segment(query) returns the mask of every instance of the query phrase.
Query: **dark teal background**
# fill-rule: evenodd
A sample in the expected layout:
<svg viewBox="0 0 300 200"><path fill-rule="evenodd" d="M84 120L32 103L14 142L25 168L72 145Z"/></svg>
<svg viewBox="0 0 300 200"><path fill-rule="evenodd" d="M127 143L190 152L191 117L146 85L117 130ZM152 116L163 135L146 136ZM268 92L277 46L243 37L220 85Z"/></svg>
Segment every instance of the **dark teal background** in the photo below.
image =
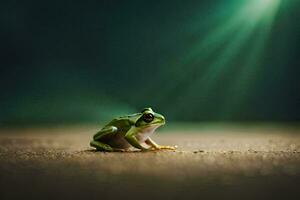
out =
<svg viewBox="0 0 300 200"><path fill-rule="evenodd" d="M247 63L247 58L252 54L251 45L258 39L261 26L256 28L227 64L221 72L211 70L212 78L209 85L204 76L206 70L210 70L213 63L222 57L225 48L238 35L240 26L236 26L236 31L227 35L215 51L209 53L207 59L197 59L209 51L205 48L197 50L197 41L205 41L219 26L226 25L227 19L237 18L235 12L249 1L227 0L144 1L123 1L119 0L93 1L46 1L1 1L0 12L0 46L1 50L0 71L0 126L11 125L45 123L58 124L80 122L96 122L106 120L113 116L135 112L149 105L156 111L163 114L171 121L299 121L300 109L299 76L300 34L300 2L295 0L282 1L267 38L262 41L263 49L254 59L250 69L241 75L241 70ZM186 63L190 55L197 55Z"/></svg>

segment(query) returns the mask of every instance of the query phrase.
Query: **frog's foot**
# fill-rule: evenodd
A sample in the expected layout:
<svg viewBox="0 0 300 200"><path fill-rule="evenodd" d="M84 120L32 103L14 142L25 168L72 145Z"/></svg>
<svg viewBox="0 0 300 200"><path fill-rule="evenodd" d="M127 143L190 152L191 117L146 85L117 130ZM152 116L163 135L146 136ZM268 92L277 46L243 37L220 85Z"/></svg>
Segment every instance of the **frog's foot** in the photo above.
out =
<svg viewBox="0 0 300 200"><path fill-rule="evenodd" d="M115 150L109 145L98 141L93 140L95 141L91 141L90 144L90 146L95 147L97 151L106 151L111 152Z"/></svg>
<svg viewBox="0 0 300 200"><path fill-rule="evenodd" d="M123 152L127 151L126 149L116 148L114 148L107 144L97 141L91 141L90 144L90 146L95 147L97 151L101 151L114 152Z"/></svg>
<svg viewBox="0 0 300 200"><path fill-rule="evenodd" d="M153 149L158 150L176 150L177 148L176 144L175 146L167 146L159 145L157 146Z"/></svg>
<svg viewBox="0 0 300 200"><path fill-rule="evenodd" d="M142 152L148 152L157 150L158 149L154 148L150 147L152 148L145 148L139 150Z"/></svg>

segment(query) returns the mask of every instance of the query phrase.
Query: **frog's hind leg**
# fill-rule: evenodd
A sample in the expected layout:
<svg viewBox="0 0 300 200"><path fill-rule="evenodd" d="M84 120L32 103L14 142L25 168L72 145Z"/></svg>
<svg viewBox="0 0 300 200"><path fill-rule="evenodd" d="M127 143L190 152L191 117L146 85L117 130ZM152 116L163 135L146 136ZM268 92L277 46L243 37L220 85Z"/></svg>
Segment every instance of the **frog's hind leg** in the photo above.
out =
<svg viewBox="0 0 300 200"><path fill-rule="evenodd" d="M113 134L115 134L117 131L118 130L117 127L113 126L109 126L104 128L95 134L93 138L93 141L90 142L90 146L94 147L99 151L110 151L108 152L117 151L125 151L122 149L114 148L107 144L103 143L100 139L105 136Z"/></svg>
<svg viewBox="0 0 300 200"><path fill-rule="evenodd" d="M125 149L115 148L114 148L107 144L97 141L91 141L90 144L90 146L95 147L97 151L102 151L115 152L113 151L118 152L122 152L126 151Z"/></svg>
<svg viewBox="0 0 300 200"><path fill-rule="evenodd" d="M90 142L90 146L94 147L97 149L95 150L102 151L107 151L111 152L114 151L114 147L113 149L110 145L97 141L94 141L94 140Z"/></svg>
<svg viewBox="0 0 300 200"><path fill-rule="evenodd" d="M96 133L93 137L93 139L97 141L104 136L107 135L116 133L118 129L116 128L118 127L113 126L109 126L104 128L103 129Z"/></svg>

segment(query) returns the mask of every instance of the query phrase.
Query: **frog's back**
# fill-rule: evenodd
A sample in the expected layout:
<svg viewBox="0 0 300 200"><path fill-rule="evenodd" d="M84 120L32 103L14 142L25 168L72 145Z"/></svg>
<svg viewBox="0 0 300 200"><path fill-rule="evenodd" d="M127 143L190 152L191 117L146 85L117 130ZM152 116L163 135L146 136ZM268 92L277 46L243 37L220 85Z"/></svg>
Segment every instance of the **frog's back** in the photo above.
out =
<svg viewBox="0 0 300 200"><path fill-rule="evenodd" d="M127 119L123 118L116 118L114 119L105 126L104 128L107 127L113 126L117 128L117 132L120 134L122 133L126 133L130 128L132 126L131 122Z"/></svg>
<svg viewBox="0 0 300 200"><path fill-rule="evenodd" d="M109 122L108 124L103 127L104 128L112 126L116 127L118 129L118 133L126 133L135 123L135 119L136 121L137 114L133 114L135 115L129 115L116 118Z"/></svg>

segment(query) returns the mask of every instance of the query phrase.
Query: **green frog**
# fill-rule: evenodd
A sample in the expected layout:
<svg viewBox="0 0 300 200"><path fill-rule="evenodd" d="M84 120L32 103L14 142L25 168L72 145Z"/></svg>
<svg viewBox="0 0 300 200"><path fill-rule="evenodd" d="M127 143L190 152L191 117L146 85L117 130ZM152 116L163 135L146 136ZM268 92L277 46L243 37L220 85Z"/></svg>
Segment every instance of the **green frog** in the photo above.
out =
<svg viewBox="0 0 300 200"><path fill-rule="evenodd" d="M98 132L93 136L93 139L90 143L91 146L96 148L96 150L113 152L114 151L126 151L133 147L142 150L140 151L159 150L165 149L170 150L175 150L178 146L162 146L153 141L150 137L154 132L157 128L165 124L165 119L163 115L156 113L150 108L144 108L140 113L119 117L114 119L106 125Z"/></svg>

